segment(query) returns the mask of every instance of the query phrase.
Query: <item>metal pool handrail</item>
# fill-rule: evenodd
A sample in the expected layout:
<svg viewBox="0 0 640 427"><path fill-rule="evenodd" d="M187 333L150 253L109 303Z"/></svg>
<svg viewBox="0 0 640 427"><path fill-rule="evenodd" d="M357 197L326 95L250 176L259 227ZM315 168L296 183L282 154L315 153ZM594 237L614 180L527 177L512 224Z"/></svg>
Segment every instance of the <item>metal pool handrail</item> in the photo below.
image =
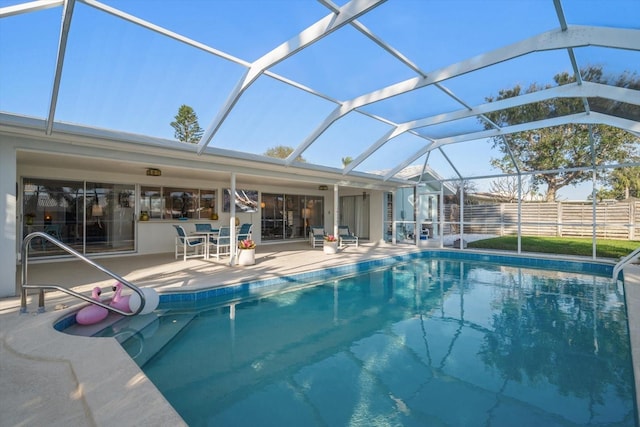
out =
<svg viewBox="0 0 640 427"><path fill-rule="evenodd" d="M44 289L54 289L81 299L116 313L126 316L133 316L139 314L144 308L146 301L145 296L141 289L114 273L86 257L47 233L41 232L33 232L26 236L22 242L21 255L22 262L21 279L21 304L20 313L26 313L27 289L39 289L39 295L38 312L44 312ZM139 295L141 302L139 307L133 312L126 312L108 305L77 292L57 285L36 285L27 283L28 269L28 254L31 240L37 237L39 237L52 243L63 250L113 278L134 291Z"/></svg>
<svg viewBox="0 0 640 427"><path fill-rule="evenodd" d="M639 247L630 254L620 260L614 267L612 275L613 280L617 280L619 274L623 267L627 264L631 262L636 258L640 256L640 247Z"/></svg>

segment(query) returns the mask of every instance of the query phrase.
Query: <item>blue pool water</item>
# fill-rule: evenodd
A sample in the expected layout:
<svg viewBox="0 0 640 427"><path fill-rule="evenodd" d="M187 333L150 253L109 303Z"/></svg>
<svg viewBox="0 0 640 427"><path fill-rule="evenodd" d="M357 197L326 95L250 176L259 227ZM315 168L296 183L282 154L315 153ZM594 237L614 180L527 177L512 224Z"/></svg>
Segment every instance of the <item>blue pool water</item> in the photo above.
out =
<svg viewBox="0 0 640 427"><path fill-rule="evenodd" d="M227 296L195 304L161 304L160 316L139 332L133 332L126 318L103 333L119 336L128 352L189 425L250 426L637 426L631 357L622 286L602 277L452 260L420 259L278 294L238 298Z"/></svg>

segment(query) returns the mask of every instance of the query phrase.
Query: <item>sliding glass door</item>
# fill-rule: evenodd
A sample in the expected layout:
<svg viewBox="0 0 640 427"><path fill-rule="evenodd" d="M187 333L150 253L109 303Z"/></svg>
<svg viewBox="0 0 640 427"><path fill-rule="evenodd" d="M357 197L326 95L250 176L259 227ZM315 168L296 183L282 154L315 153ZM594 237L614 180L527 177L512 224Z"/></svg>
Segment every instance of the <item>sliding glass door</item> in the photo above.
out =
<svg viewBox="0 0 640 427"><path fill-rule="evenodd" d="M23 237L34 231L44 232L56 238L79 252L87 254L120 251L133 251L135 247L134 213L135 209L135 186L131 184L108 184L77 181L26 178L23 180L22 207ZM66 254L62 250L44 239L33 239L30 248L30 254L34 256L48 256Z"/></svg>
<svg viewBox="0 0 640 427"><path fill-rule="evenodd" d="M86 182L85 231L85 253L95 253L119 251L134 251L134 235L135 189L133 185L111 184Z"/></svg>
<svg viewBox="0 0 640 427"><path fill-rule="evenodd" d="M262 193L261 202L261 225L262 233L261 237L262 241L273 241L306 239L310 226L323 225L323 198L316 196Z"/></svg>

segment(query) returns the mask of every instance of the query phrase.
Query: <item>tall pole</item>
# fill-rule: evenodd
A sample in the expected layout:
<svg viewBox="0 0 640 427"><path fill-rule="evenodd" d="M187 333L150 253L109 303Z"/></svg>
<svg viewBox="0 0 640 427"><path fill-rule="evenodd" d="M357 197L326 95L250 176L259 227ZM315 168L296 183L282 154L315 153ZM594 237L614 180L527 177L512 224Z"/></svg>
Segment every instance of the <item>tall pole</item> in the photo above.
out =
<svg viewBox="0 0 640 427"><path fill-rule="evenodd" d="M334 184L334 213L333 230L333 234L334 236L338 236L338 225L340 212L339 209L339 188L338 184Z"/></svg>
<svg viewBox="0 0 640 427"><path fill-rule="evenodd" d="M463 249L464 247L464 198L465 194L464 187L465 181L462 181L462 183L460 189L460 206L459 210L460 216L460 232L459 249Z"/></svg>
<svg viewBox="0 0 640 427"><path fill-rule="evenodd" d="M231 172L230 199L230 259L229 263L231 266L235 266L235 259L237 251L236 223L235 195L236 193L236 176L235 172Z"/></svg>

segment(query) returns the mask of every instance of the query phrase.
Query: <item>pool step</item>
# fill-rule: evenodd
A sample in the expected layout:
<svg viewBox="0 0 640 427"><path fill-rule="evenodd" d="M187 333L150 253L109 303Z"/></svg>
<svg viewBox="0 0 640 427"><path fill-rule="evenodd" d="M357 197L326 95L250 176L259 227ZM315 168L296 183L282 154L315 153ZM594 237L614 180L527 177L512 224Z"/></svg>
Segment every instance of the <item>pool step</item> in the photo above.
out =
<svg viewBox="0 0 640 427"><path fill-rule="evenodd" d="M79 324L74 321L70 326L64 329L64 332L68 334L80 336L90 337L95 335L106 328L112 327L114 324L123 318L123 316L116 313L110 312L105 319L95 324L89 325L83 325ZM74 314L69 317L75 317L75 312Z"/></svg>
<svg viewBox="0 0 640 427"><path fill-rule="evenodd" d="M129 333L128 336L122 335L121 345L140 367L143 367L145 363L153 357L187 326L195 316L191 313L184 313L182 314L172 314L170 318L166 317L157 317L150 323L142 328L128 328ZM162 327L159 326L162 322Z"/></svg>

